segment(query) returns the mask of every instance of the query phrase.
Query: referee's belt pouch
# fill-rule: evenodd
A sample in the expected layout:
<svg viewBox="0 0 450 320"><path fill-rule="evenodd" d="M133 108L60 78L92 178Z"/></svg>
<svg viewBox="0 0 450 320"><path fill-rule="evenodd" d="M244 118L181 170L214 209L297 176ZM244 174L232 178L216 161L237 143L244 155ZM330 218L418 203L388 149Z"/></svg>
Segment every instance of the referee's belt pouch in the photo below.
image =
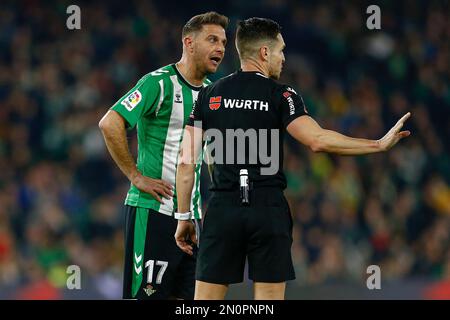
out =
<svg viewBox="0 0 450 320"><path fill-rule="evenodd" d="M250 207L283 207L287 205L287 202L281 189L276 187L259 187L255 188L251 188L249 193L250 197ZM225 206L241 206L240 194L239 190L235 190L231 191L215 191L209 202L208 206Z"/></svg>

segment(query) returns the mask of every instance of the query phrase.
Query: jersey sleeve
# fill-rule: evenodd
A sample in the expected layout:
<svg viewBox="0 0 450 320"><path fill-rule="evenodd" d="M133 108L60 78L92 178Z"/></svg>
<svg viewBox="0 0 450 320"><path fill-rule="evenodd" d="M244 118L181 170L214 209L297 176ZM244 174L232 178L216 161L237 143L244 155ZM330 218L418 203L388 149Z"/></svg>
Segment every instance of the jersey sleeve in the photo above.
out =
<svg viewBox="0 0 450 320"><path fill-rule="evenodd" d="M279 87L276 93L278 97L282 123L285 128L294 120L299 117L305 115L309 115L305 105L302 97L293 89L286 85L284 85Z"/></svg>
<svg viewBox="0 0 450 320"><path fill-rule="evenodd" d="M150 75L143 78L127 93L116 102L110 109L119 113L126 121L129 128L133 128L141 118L143 116L154 112L158 103L161 92L160 84Z"/></svg>
<svg viewBox="0 0 450 320"><path fill-rule="evenodd" d="M203 127L203 120L204 120L202 115L203 101L204 94L205 88L202 88L199 93L197 99L194 104L193 107L192 111L189 117L189 119L187 125L192 126L199 127Z"/></svg>

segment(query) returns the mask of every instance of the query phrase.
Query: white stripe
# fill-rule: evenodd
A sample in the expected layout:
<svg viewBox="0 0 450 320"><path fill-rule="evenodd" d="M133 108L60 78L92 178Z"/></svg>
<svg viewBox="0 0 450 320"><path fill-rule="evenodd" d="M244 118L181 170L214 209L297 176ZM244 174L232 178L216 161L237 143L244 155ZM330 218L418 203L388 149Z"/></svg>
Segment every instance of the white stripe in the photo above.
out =
<svg viewBox="0 0 450 320"><path fill-rule="evenodd" d="M158 104L155 111L155 115L157 116L163 101L164 97L164 89L163 80L162 78L159 82L160 88L160 95Z"/></svg>
<svg viewBox="0 0 450 320"><path fill-rule="evenodd" d="M172 185L175 185L176 162L178 153L181 136L183 131L184 113L183 96L181 102L176 102L176 95L178 94L182 96L182 87L179 82L176 75L170 76L173 87L173 96L172 109L163 152L163 163L161 179L168 182ZM164 204L161 205L159 212L170 215L172 215L174 203L173 202L173 198L169 199L171 200L163 199Z"/></svg>
<svg viewBox="0 0 450 320"><path fill-rule="evenodd" d="M193 105L194 105L197 99L199 92L194 90L192 90L192 92L193 102L192 100Z"/></svg>

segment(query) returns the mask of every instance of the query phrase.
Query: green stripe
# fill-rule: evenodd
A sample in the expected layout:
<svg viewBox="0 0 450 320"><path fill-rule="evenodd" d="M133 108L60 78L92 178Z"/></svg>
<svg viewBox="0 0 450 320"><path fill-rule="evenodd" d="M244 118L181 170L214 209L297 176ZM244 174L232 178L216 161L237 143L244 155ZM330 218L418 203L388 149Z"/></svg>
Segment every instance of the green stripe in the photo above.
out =
<svg viewBox="0 0 450 320"><path fill-rule="evenodd" d="M184 84L182 87L183 102L184 116L183 128L185 127L187 123L193 107L193 99L192 90L186 86ZM180 143L182 139L182 135L180 141Z"/></svg>
<svg viewBox="0 0 450 320"><path fill-rule="evenodd" d="M148 214L149 216L148 210L144 208L137 207L136 209L134 231L133 254L133 266L132 289L132 297L135 297L141 285L143 277L144 267L144 254L146 238L147 230Z"/></svg>
<svg viewBox="0 0 450 320"><path fill-rule="evenodd" d="M193 201L193 213L195 218L197 219L201 219L201 214L200 207L199 209L201 199L200 194L199 183L200 185L200 179L201 161L200 163L196 165L195 171L195 175L196 179L194 189L195 187L195 195L192 201Z"/></svg>
<svg viewBox="0 0 450 320"><path fill-rule="evenodd" d="M203 157L201 153L198 160L200 160L199 161L195 168L195 176L194 195L192 199L191 198L192 204L192 208L193 214L196 219L200 219L201 217L201 212L199 207L199 203L201 199L200 194L199 186L200 180L200 174L201 166L202 162L201 161ZM188 116L187 115L186 120L188 120ZM194 100L193 103L194 105Z"/></svg>

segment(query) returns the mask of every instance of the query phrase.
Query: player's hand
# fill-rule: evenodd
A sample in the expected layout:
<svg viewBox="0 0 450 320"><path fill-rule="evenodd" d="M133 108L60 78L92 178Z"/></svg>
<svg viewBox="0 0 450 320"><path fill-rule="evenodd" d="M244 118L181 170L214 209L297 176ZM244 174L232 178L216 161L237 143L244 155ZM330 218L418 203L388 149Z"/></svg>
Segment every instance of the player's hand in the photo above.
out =
<svg viewBox="0 0 450 320"><path fill-rule="evenodd" d="M154 179L144 176L139 172L131 181L134 186L141 191L147 193L151 195L158 201L163 204L163 200L160 198L163 197L169 200L173 195L173 188L170 183L158 179Z"/></svg>
<svg viewBox="0 0 450 320"><path fill-rule="evenodd" d="M178 247L184 252L190 255L193 255L193 250L192 243L197 244L196 232L194 223L190 220L179 220L178 223L175 235L175 240Z"/></svg>
<svg viewBox="0 0 450 320"><path fill-rule="evenodd" d="M390 149L396 144L403 138L407 137L410 135L410 131L400 131L400 130L403 126L404 122L410 117L411 113L409 112L403 116L386 134L384 137L379 140L378 141L380 148L382 151L386 151Z"/></svg>

